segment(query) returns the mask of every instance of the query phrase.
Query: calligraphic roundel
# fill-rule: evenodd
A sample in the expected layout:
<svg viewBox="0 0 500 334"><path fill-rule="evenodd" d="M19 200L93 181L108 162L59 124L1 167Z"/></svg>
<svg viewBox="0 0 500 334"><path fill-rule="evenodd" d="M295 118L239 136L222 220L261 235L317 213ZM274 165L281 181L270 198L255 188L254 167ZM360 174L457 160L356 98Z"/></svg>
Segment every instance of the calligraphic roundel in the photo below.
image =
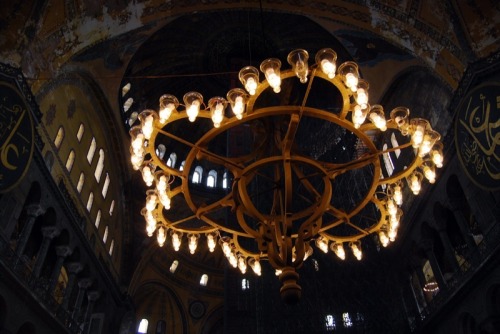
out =
<svg viewBox="0 0 500 334"><path fill-rule="evenodd" d="M34 130L30 110L23 96L17 87L4 81L0 83L0 192L5 192L15 187L25 174L31 161L34 147Z"/></svg>
<svg viewBox="0 0 500 334"><path fill-rule="evenodd" d="M484 189L491 190L496 190L500 188L500 83L487 83L476 87L471 90L462 101L458 109L455 131L455 139L458 156L466 173L475 184Z"/></svg>

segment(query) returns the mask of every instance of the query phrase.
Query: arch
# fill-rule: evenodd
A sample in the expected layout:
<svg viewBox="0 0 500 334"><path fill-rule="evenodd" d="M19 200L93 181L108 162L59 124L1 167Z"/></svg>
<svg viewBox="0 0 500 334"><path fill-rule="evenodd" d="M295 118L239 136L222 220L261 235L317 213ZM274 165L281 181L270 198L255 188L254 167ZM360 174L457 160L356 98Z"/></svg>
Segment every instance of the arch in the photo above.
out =
<svg viewBox="0 0 500 334"><path fill-rule="evenodd" d="M25 322L18 330L16 333L17 334L35 334L37 333L36 328L31 322Z"/></svg>
<svg viewBox="0 0 500 334"><path fill-rule="evenodd" d="M473 316L469 313L463 313L459 316L458 327L458 333L461 334L474 334L478 333L478 330L476 322Z"/></svg>
<svg viewBox="0 0 500 334"><path fill-rule="evenodd" d="M96 229L98 229L100 224L101 218L101 210L99 209L97 213L95 221L95 225Z"/></svg>
<svg viewBox="0 0 500 334"><path fill-rule="evenodd" d="M103 240L102 238L104 244L106 244L108 237L109 232L109 228L110 227L106 226L104 231L103 238Z"/></svg>
<svg viewBox="0 0 500 334"><path fill-rule="evenodd" d="M88 212L89 211L90 213L93 203L94 196L93 192L90 192L87 203L86 207Z"/></svg>
<svg viewBox="0 0 500 334"><path fill-rule="evenodd" d="M183 171L184 170L185 160L181 162L179 169L179 171Z"/></svg>
<svg viewBox="0 0 500 334"><path fill-rule="evenodd" d="M87 160L89 164L91 164L95 153L96 147L96 141L95 137L92 137L91 143L89 147L89 149L87 153Z"/></svg>
<svg viewBox="0 0 500 334"><path fill-rule="evenodd" d="M83 123L80 123L80 124L77 134L77 138L78 142L81 142L81 140L83 136L85 128Z"/></svg>
<svg viewBox="0 0 500 334"><path fill-rule="evenodd" d="M170 168L175 168L176 163L177 159L177 156L175 152L172 152L169 156L168 160L167 161L167 166L172 167Z"/></svg>
<svg viewBox="0 0 500 334"><path fill-rule="evenodd" d="M229 184L228 173L226 170L223 175L222 185L223 189L227 189L229 188Z"/></svg>
<svg viewBox="0 0 500 334"><path fill-rule="evenodd" d="M113 199L112 201L109 208L109 215L112 216L114 211L115 202Z"/></svg>
<svg viewBox="0 0 500 334"><path fill-rule="evenodd" d="M63 126L60 126L56 135L56 136L54 140L54 144L57 150L58 149L59 149L61 145L65 135L65 132Z"/></svg>
<svg viewBox="0 0 500 334"><path fill-rule="evenodd" d="M198 184L202 182L203 174L203 169L201 166L197 166L194 171L192 177L192 182Z"/></svg>
<svg viewBox="0 0 500 334"><path fill-rule="evenodd" d="M212 188L216 186L217 184L217 172L214 170L210 170L207 177L207 186Z"/></svg>
<svg viewBox="0 0 500 334"><path fill-rule="evenodd" d="M166 334L166 324L165 320L160 320L157 322L155 334Z"/></svg>
<svg viewBox="0 0 500 334"><path fill-rule="evenodd" d="M149 321L145 318L143 318L139 323L137 331L137 333L147 333L148 331L148 327Z"/></svg>
<svg viewBox="0 0 500 334"><path fill-rule="evenodd" d="M68 156L66 163L66 168L68 172L71 172L72 168L74 164L75 158L75 154L74 150L71 150Z"/></svg>
<svg viewBox="0 0 500 334"><path fill-rule="evenodd" d="M102 194L103 198L107 198L106 197L108 190L110 182L110 180L109 173L106 173L106 175L102 190Z"/></svg>
<svg viewBox="0 0 500 334"><path fill-rule="evenodd" d="M85 176L83 172L81 172L79 178L77 186L77 190L80 194L83 187L85 179Z"/></svg>
<svg viewBox="0 0 500 334"><path fill-rule="evenodd" d="M104 151L102 148L99 151L99 157L94 174L96 181L99 183L103 170L104 166L104 160L105 156Z"/></svg>
<svg viewBox="0 0 500 334"><path fill-rule="evenodd" d="M200 279L200 285L202 286L206 286L208 282L208 278L209 278L207 274L203 274Z"/></svg>
<svg viewBox="0 0 500 334"><path fill-rule="evenodd" d="M113 254L114 246L114 239L112 239L110 244L109 253L110 258Z"/></svg>

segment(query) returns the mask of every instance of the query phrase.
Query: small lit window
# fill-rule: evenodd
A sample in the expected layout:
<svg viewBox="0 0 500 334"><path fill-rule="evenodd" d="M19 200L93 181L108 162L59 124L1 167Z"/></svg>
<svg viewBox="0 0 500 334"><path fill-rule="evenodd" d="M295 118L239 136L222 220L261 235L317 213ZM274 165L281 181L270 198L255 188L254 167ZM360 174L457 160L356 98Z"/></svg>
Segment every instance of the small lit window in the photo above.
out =
<svg viewBox="0 0 500 334"><path fill-rule="evenodd" d="M200 281L200 285L202 286L206 286L208 281L208 275L204 274L201 277Z"/></svg>
<svg viewBox="0 0 500 334"><path fill-rule="evenodd" d="M98 210L95 222L95 227L98 228L100 223L101 217L101 210Z"/></svg>
<svg viewBox="0 0 500 334"><path fill-rule="evenodd" d="M75 152L72 150L71 150L68 156L66 163L66 169L70 172L73 166L75 158Z"/></svg>
<svg viewBox="0 0 500 334"><path fill-rule="evenodd" d="M147 333L148 327L148 320L146 319L142 319L139 324L138 331L138 333L143 334Z"/></svg>
<svg viewBox="0 0 500 334"><path fill-rule="evenodd" d="M211 170L208 174L207 181L207 186L212 188L216 186L217 178L217 174L215 170Z"/></svg>
<svg viewBox="0 0 500 334"><path fill-rule="evenodd" d="M91 212L90 211L92 207L93 201L94 196L92 191L89 195L89 197L87 203L87 207L86 205L87 211Z"/></svg>
<svg viewBox="0 0 500 334"><path fill-rule="evenodd" d="M167 166L172 167L170 168L175 168L176 160L177 158L176 153L171 153L167 161Z"/></svg>
<svg viewBox="0 0 500 334"><path fill-rule="evenodd" d="M165 155L166 149L165 145L161 144L159 144L156 149L155 152L158 157L158 158L163 159L164 155Z"/></svg>
<svg viewBox="0 0 500 334"><path fill-rule="evenodd" d="M81 172L77 186L77 191L80 193L83 187L84 183L85 177L83 172Z"/></svg>
<svg viewBox="0 0 500 334"><path fill-rule="evenodd" d="M87 155L87 159L89 163L90 165L91 163L95 153L96 147L96 141L94 137L93 136Z"/></svg>
<svg viewBox="0 0 500 334"><path fill-rule="evenodd" d="M342 314L343 323L344 327L349 328L347 327L352 327L353 325L350 315L347 312Z"/></svg>
<svg viewBox="0 0 500 334"><path fill-rule="evenodd" d="M131 86L131 83L128 83L122 87L122 97L126 95L130 90Z"/></svg>
<svg viewBox="0 0 500 334"><path fill-rule="evenodd" d="M94 174L96 181L99 183L102 173L104 165L104 155L105 157L104 151L105 150L101 149L99 151L99 158Z"/></svg>
<svg viewBox="0 0 500 334"><path fill-rule="evenodd" d="M102 194L103 198L106 198L107 193L109 186L110 180L109 175L110 174L106 173L106 177L103 185Z"/></svg>
<svg viewBox="0 0 500 334"><path fill-rule="evenodd" d="M223 175L222 186L225 189L229 188L228 187L228 173L226 172L225 171Z"/></svg>
<svg viewBox="0 0 500 334"><path fill-rule="evenodd" d="M171 273L175 273L175 272L177 268L179 263L178 260L174 260L171 265L169 269Z"/></svg>
<svg viewBox="0 0 500 334"><path fill-rule="evenodd" d="M243 278L242 281L242 290L248 290L250 288L249 284L249 280L245 278Z"/></svg>
<svg viewBox="0 0 500 334"><path fill-rule="evenodd" d="M393 173L394 169L394 165L390 156L390 154L389 152L385 152L384 154L383 152L383 157L384 163L388 176L391 176ZM386 151L388 147L387 144L384 144L383 147L383 151Z"/></svg>
<svg viewBox="0 0 500 334"><path fill-rule="evenodd" d="M61 126L58 130L56 137L54 140L54 144L57 149L60 148L62 141L64 137L64 128Z"/></svg>
<svg viewBox="0 0 500 334"><path fill-rule="evenodd" d="M124 112L127 112L130 108L132 105L134 101L134 99L130 97L124 102L123 107Z"/></svg>
<svg viewBox="0 0 500 334"><path fill-rule="evenodd" d="M112 216L113 214L115 202L113 199L110 205L109 211L109 215Z"/></svg>
<svg viewBox="0 0 500 334"><path fill-rule="evenodd" d="M392 147L395 148L399 146L399 144L397 140L394 131L391 135L391 139ZM401 151L400 149L396 149L395 152L396 158L399 158Z"/></svg>
<svg viewBox="0 0 500 334"><path fill-rule="evenodd" d="M109 256L112 256L114 247L114 239L112 240L111 241L109 252Z"/></svg>
<svg viewBox="0 0 500 334"><path fill-rule="evenodd" d="M312 259L312 261L315 271L319 271L319 264L317 260L316 259Z"/></svg>
<svg viewBox="0 0 500 334"><path fill-rule="evenodd" d="M179 168L179 171L183 171L185 163L185 161L182 161Z"/></svg>
<svg viewBox="0 0 500 334"><path fill-rule="evenodd" d="M106 244L108 236L108 232L109 232L108 226L106 226L103 237L103 243Z"/></svg>
<svg viewBox="0 0 500 334"><path fill-rule="evenodd" d="M327 330L331 331L336 329L335 317L334 319L333 315L326 315L325 320L326 330Z"/></svg>
<svg viewBox="0 0 500 334"><path fill-rule="evenodd" d="M134 124L138 117L138 113L136 112L132 112L128 120L128 124L130 127Z"/></svg>
<svg viewBox="0 0 500 334"><path fill-rule="evenodd" d="M197 166L194 171L192 178L192 182L195 183L201 183L203 170L201 166Z"/></svg>
<svg viewBox="0 0 500 334"><path fill-rule="evenodd" d="M83 136L84 132L84 127L83 123L81 123L78 130L77 134L77 138L80 143Z"/></svg>

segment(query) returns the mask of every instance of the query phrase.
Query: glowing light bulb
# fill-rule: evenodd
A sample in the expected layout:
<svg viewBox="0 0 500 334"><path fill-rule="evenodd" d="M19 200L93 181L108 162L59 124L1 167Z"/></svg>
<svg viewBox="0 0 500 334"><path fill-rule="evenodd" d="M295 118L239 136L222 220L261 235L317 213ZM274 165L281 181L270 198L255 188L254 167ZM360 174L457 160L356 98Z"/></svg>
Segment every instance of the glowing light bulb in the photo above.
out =
<svg viewBox="0 0 500 334"><path fill-rule="evenodd" d="M159 114L159 120L161 124L165 124L166 122L170 117L173 111L176 108L174 103L168 103L164 108L160 109Z"/></svg>
<svg viewBox="0 0 500 334"><path fill-rule="evenodd" d="M176 232L172 232L171 236L172 238L172 245L175 251L179 251L181 244L181 240L179 234Z"/></svg>
<svg viewBox="0 0 500 334"><path fill-rule="evenodd" d="M212 120L215 128L219 128L223 118L224 105L221 103L217 103L215 109L212 114Z"/></svg>
<svg viewBox="0 0 500 334"><path fill-rule="evenodd" d="M336 255L338 257L343 260L345 259L345 251L343 245L343 243L333 243L331 247L334 252Z"/></svg>
<svg viewBox="0 0 500 334"><path fill-rule="evenodd" d="M144 138L149 140L152 134L153 130L153 123L154 119L153 115L149 114L144 119L142 126L142 131L144 135Z"/></svg>
<svg viewBox="0 0 500 334"><path fill-rule="evenodd" d="M215 236L212 234L207 234L207 244L210 252L214 252L216 245Z"/></svg>
<svg viewBox="0 0 500 334"><path fill-rule="evenodd" d="M232 107L233 112L237 118L238 119L242 119L242 115L244 111L244 106L243 97L241 96L237 96L235 100L235 102L233 108Z"/></svg>
<svg viewBox="0 0 500 334"><path fill-rule="evenodd" d="M249 261L249 265L256 275L261 276L261 265L259 260L255 258L251 258Z"/></svg>
<svg viewBox="0 0 500 334"><path fill-rule="evenodd" d="M332 79L335 77L336 65L327 59L323 59L322 61L321 59L321 68L324 73L331 79Z"/></svg>
<svg viewBox="0 0 500 334"><path fill-rule="evenodd" d="M437 168L441 168L443 165L443 157L441 153L437 150L433 150L431 154L432 160L435 165Z"/></svg>
<svg viewBox="0 0 500 334"><path fill-rule="evenodd" d="M401 206L403 202L403 197L401 187L400 185L395 185L393 188L393 195L394 201L395 201L397 205Z"/></svg>
<svg viewBox="0 0 500 334"><path fill-rule="evenodd" d="M195 121L200 109L200 101L196 100L194 100L189 106L186 111L188 118L190 122L194 122Z"/></svg>
<svg viewBox="0 0 500 334"><path fill-rule="evenodd" d="M389 239L386 234L382 231L380 231L379 234L379 239L383 247L387 247L388 243L389 243Z"/></svg>
<svg viewBox="0 0 500 334"><path fill-rule="evenodd" d="M243 275L244 273L245 275L247 268L247 266L245 258L243 256L239 256L238 259L238 267Z"/></svg>
<svg viewBox="0 0 500 334"><path fill-rule="evenodd" d="M347 73L345 76L345 83L347 87L351 89L351 91L356 92L357 90L358 81L358 77L355 74L351 73Z"/></svg>
<svg viewBox="0 0 500 334"><path fill-rule="evenodd" d="M249 92L250 95L255 95L257 87L257 82L253 77L249 77L246 81L245 85L245 89Z"/></svg>
<svg viewBox="0 0 500 334"><path fill-rule="evenodd" d="M161 226L158 230L157 237L157 241L160 247L163 247L165 243L166 239L165 229L162 227Z"/></svg>
<svg viewBox="0 0 500 334"><path fill-rule="evenodd" d="M418 195L420 191L421 187L421 184L419 179L417 175L416 174L412 174L410 177L410 188L412 191L414 195Z"/></svg>
<svg viewBox="0 0 500 334"><path fill-rule="evenodd" d="M328 251L328 240L321 236L317 239L316 240L316 245L319 249L325 253L329 252Z"/></svg>
<svg viewBox="0 0 500 334"><path fill-rule="evenodd" d="M267 80L269 84L273 89L273 90L275 93L279 93L281 90L280 86L281 84L281 80L280 76L276 74L273 68L267 68L265 72L265 75Z"/></svg>
<svg viewBox="0 0 500 334"><path fill-rule="evenodd" d="M156 204L157 196L154 194L152 194L148 196L146 203L146 208L148 211L152 211L156 208Z"/></svg>
<svg viewBox="0 0 500 334"><path fill-rule="evenodd" d="M198 242L198 236L194 234L192 234L188 236L189 242L188 247L189 245L190 254L194 254L197 248Z"/></svg>
<svg viewBox="0 0 500 334"><path fill-rule="evenodd" d="M436 175L434 169L429 166L424 166L423 170L424 174L424 175L429 182L430 183L432 184L435 183L436 179Z"/></svg>

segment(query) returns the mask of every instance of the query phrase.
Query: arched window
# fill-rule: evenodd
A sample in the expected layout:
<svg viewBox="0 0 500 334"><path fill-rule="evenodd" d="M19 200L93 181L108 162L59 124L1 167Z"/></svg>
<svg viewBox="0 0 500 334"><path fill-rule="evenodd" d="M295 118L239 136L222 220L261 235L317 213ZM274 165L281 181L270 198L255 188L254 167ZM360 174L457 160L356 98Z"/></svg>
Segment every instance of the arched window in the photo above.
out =
<svg viewBox="0 0 500 334"><path fill-rule="evenodd" d="M185 161L182 161L179 168L179 171L183 171L185 163Z"/></svg>
<svg viewBox="0 0 500 334"><path fill-rule="evenodd" d="M108 236L109 231L108 226L106 226L103 237L103 243L106 244Z"/></svg>
<svg viewBox="0 0 500 334"><path fill-rule="evenodd" d="M74 150L71 150L68 156L66 163L66 169L70 172L73 166L75 158L75 154Z"/></svg>
<svg viewBox="0 0 500 334"><path fill-rule="evenodd" d="M54 140L54 144L57 149L61 148L60 147L65 134L64 132L64 128L61 126L60 126L57 133L55 138Z"/></svg>
<svg viewBox="0 0 500 334"><path fill-rule="evenodd" d="M85 176L83 172L81 172L77 186L77 190L80 194L81 192L81 191L83 187L85 179Z"/></svg>
<svg viewBox="0 0 500 334"><path fill-rule="evenodd" d="M136 112L132 112L128 120L128 124L130 127L134 124L138 117L138 113Z"/></svg>
<svg viewBox="0 0 500 334"><path fill-rule="evenodd" d="M129 92L131 87L131 83L128 83L122 87L122 97L123 97Z"/></svg>
<svg viewBox="0 0 500 334"><path fill-rule="evenodd" d="M132 105L134 101L134 99L130 97L124 102L123 107L124 112L127 112L130 108Z"/></svg>
<svg viewBox="0 0 500 334"><path fill-rule="evenodd" d="M399 146L399 144L397 140L394 131L391 135L391 139L392 147L395 148ZM396 158L400 158L399 157L401 153L401 151L400 149L396 149L395 152Z"/></svg>
<svg viewBox="0 0 500 334"><path fill-rule="evenodd" d="M47 151L45 155L44 160L48 170L51 171L54 163L54 156L52 152L51 151Z"/></svg>
<svg viewBox="0 0 500 334"><path fill-rule="evenodd" d="M101 148L99 151L99 159L95 170L94 175L97 181L98 182L99 182L101 177L104 165L104 159L105 153L104 155L104 150Z"/></svg>
<svg viewBox="0 0 500 334"><path fill-rule="evenodd" d="M171 265L169 269L171 273L175 273L175 272L177 268L179 263L178 260L174 260Z"/></svg>
<svg viewBox="0 0 500 334"><path fill-rule="evenodd" d="M166 332L166 322L163 320L159 320L161 321L158 321L155 334L165 334Z"/></svg>
<svg viewBox="0 0 500 334"><path fill-rule="evenodd" d="M93 192L90 192L86 207L89 212L90 212L91 208L92 208L93 200L94 197Z"/></svg>
<svg viewBox="0 0 500 334"><path fill-rule="evenodd" d="M95 222L95 227L98 228L100 223L101 217L101 210L98 210Z"/></svg>
<svg viewBox="0 0 500 334"><path fill-rule="evenodd" d="M249 280L245 278L243 278L242 281L242 290L248 290L250 288L249 284Z"/></svg>
<svg viewBox="0 0 500 334"><path fill-rule="evenodd" d="M334 331L332 330L336 329L335 318L334 319L333 315L326 315L325 320L326 330L330 331Z"/></svg>
<svg viewBox="0 0 500 334"><path fill-rule="evenodd" d="M138 331L138 333L143 334L147 333L148 327L148 320L146 319L142 319L139 324Z"/></svg>
<svg viewBox="0 0 500 334"><path fill-rule="evenodd" d="M342 314L343 323L344 327L349 328L347 327L352 327L353 325L351 318L348 312L346 312Z"/></svg>
<svg viewBox="0 0 500 334"><path fill-rule="evenodd" d="M110 256L112 256L114 247L114 239L112 239L110 244L109 255Z"/></svg>
<svg viewBox="0 0 500 334"><path fill-rule="evenodd" d="M224 172L223 177L222 183L222 187L225 189L227 189L229 185L228 184L228 173L226 172Z"/></svg>
<svg viewBox="0 0 500 334"><path fill-rule="evenodd" d="M77 134L77 138L80 143L83 136L84 132L84 127L83 123L81 123L78 130Z"/></svg>
<svg viewBox="0 0 500 334"><path fill-rule="evenodd" d="M210 170L207 177L207 186L210 187L215 187L217 183L217 172L214 170Z"/></svg>
<svg viewBox="0 0 500 334"><path fill-rule="evenodd" d="M103 185L102 194L103 198L106 198L107 193L109 186L110 180L109 175L110 174L106 173L106 177Z"/></svg>
<svg viewBox="0 0 500 334"><path fill-rule="evenodd" d="M167 161L167 166L172 167L170 168L175 168L176 160L177 158L176 153L171 153Z"/></svg>
<svg viewBox="0 0 500 334"><path fill-rule="evenodd" d="M109 211L109 215L112 216L113 214L115 202L113 199L110 205Z"/></svg>
<svg viewBox="0 0 500 334"><path fill-rule="evenodd" d="M200 285L202 286L206 286L208 281L208 276L207 274L203 274L201 277L200 281Z"/></svg>
<svg viewBox="0 0 500 334"><path fill-rule="evenodd" d="M93 137L87 154L87 159L90 165L92 162L92 160L94 156L96 148L96 142L95 137Z"/></svg>
<svg viewBox="0 0 500 334"><path fill-rule="evenodd" d="M202 179L203 168L201 166L197 166L194 171L192 178L192 182L195 183L201 183Z"/></svg>
<svg viewBox="0 0 500 334"><path fill-rule="evenodd" d="M390 153L388 152L384 153L383 152L383 157L384 163L388 176L391 176L393 173L394 169L394 165L390 156ZM384 144L383 147L383 151L387 150L388 147L387 144Z"/></svg>

